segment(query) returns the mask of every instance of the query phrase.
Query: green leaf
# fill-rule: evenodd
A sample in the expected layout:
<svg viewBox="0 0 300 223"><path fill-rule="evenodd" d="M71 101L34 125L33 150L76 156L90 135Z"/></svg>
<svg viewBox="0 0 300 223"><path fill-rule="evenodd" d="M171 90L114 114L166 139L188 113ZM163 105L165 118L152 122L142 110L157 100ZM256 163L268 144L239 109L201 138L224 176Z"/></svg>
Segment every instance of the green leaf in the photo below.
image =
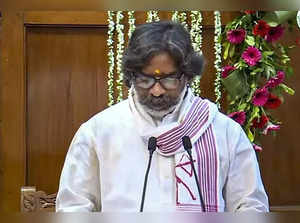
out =
<svg viewBox="0 0 300 223"><path fill-rule="evenodd" d="M276 73L276 71L274 67L272 66L265 66L265 70L267 79L271 78L270 77L275 75Z"/></svg>
<svg viewBox="0 0 300 223"><path fill-rule="evenodd" d="M253 46L255 45L255 40L253 36L251 36L247 35L245 41L248 45Z"/></svg>
<svg viewBox="0 0 300 223"><path fill-rule="evenodd" d="M265 56L270 56L274 54L274 51L264 51L263 54Z"/></svg>
<svg viewBox="0 0 300 223"><path fill-rule="evenodd" d="M244 103L240 105L239 104L238 109L240 111L245 111L246 107L247 107L247 103Z"/></svg>
<svg viewBox="0 0 300 223"><path fill-rule="evenodd" d="M234 56L235 50L235 45L232 45L232 46L229 53L230 58L232 58Z"/></svg>
<svg viewBox="0 0 300 223"><path fill-rule="evenodd" d="M294 95L295 91L291 88L287 86L284 84L280 84L279 86L287 93L291 95Z"/></svg>
<svg viewBox="0 0 300 223"><path fill-rule="evenodd" d="M260 112L259 107L255 106L254 107L254 108L251 114L250 120L252 120L257 117L259 117L259 110Z"/></svg>
<svg viewBox="0 0 300 223"><path fill-rule="evenodd" d="M251 91L247 99L246 100L247 104L248 103L251 101L256 90L256 88L251 88Z"/></svg>
<svg viewBox="0 0 300 223"><path fill-rule="evenodd" d="M287 73L288 78L289 77L293 75L294 73L294 72L293 68L289 66L286 71Z"/></svg>
<svg viewBox="0 0 300 223"><path fill-rule="evenodd" d="M223 57L225 61L226 60L228 56L228 52L230 47L230 43L228 42L225 47L224 53Z"/></svg>
<svg viewBox="0 0 300 223"><path fill-rule="evenodd" d="M254 141L254 136L249 127L247 130L247 135L251 143L252 142Z"/></svg>
<svg viewBox="0 0 300 223"><path fill-rule="evenodd" d="M260 73L265 69L261 68L257 68L253 70L250 74L251 75L257 75L255 74Z"/></svg>

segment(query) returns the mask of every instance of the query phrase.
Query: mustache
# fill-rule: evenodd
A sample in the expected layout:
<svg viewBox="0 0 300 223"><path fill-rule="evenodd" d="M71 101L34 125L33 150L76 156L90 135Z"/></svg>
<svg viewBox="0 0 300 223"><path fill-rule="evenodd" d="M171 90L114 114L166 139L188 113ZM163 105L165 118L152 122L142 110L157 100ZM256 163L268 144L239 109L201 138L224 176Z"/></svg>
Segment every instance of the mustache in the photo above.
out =
<svg viewBox="0 0 300 223"><path fill-rule="evenodd" d="M156 97L157 96L148 95L147 97L141 98L140 102L141 104L149 106L151 108L167 109L168 108L176 104L177 104L178 100L177 98L174 98L167 95L163 95Z"/></svg>

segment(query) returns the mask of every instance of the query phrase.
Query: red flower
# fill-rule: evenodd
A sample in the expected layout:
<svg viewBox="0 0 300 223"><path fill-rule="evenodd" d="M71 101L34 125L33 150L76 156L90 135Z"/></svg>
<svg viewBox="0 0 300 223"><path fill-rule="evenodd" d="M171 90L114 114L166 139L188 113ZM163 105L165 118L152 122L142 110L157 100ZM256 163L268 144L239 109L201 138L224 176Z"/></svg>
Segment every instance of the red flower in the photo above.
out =
<svg viewBox="0 0 300 223"><path fill-rule="evenodd" d="M232 118L234 120L240 124L241 125L243 125L246 119L246 113L243 111L237 111L239 112L234 112L228 115L228 117Z"/></svg>
<svg viewBox="0 0 300 223"><path fill-rule="evenodd" d="M261 52L255 47L249 46L251 47L249 47L242 53L242 57L245 62L250 66L254 66L260 61L262 56L261 57Z"/></svg>
<svg viewBox="0 0 300 223"><path fill-rule="evenodd" d="M266 103L264 105L265 108L270 109L274 109L278 108L281 104L282 102L276 95L270 94L268 99Z"/></svg>
<svg viewBox="0 0 300 223"><path fill-rule="evenodd" d="M285 73L282 71L278 71L276 76L269 79L265 87L268 88L273 88L277 86L281 83L282 83L285 77Z"/></svg>
<svg viewBox="0 0 300 223"><path fill-rule="evenodd" d="M253 33L254 35L258 35L262 37L266 37L264 36L269 32L270 26L263 20L259 20L257 24L255 25L253 29Z"/></svg>
<svg viewBox="0 0 300 223"><path fill-rule="evenodd" d="M226 65L228 66L223 67L222 70L221 76L222 78L226 78L230 73L232 71L236 69L234 66Z"/></svg>
<svg viewBox="0 0 300 223"><path fill-rule="evenodd" d="M245 10L244 13L247 14L253 14L257 11L251 10Z"/></svg>
<svg viewBox="0 0 300 223"><path fill-rule="evenodd" d="M257 106L261 106L265 105L265 104L267 101L269 97L269 90L268 92L267 88L260 88L262 89L257 89L254 94L252 101L253 104Z"/></svg>
<svg viewBox="0 0 300 223"><path fill-rule="evenodd" d="M262 147L257 145L253 143L252 143L254 150L259 151L259 152L262 151Z"/></svg>
<svg viewBox="0 0 300 223"><path fill-rule="evenodd" d="M230 43L234 44L238 44L244 41L246 36L246 31L243 29L236 29L234 30L229 30L227 33L227 39Z"/></svg>
<svg viewBox="0 0 300 223"><path fill-rule="evenodd" d="M266 135L267 135L269 131L277 131L281 128L280 127L279 125L275 125L270 122L269 122L266 128L264 129L263 134Z"/></svg>
<svg viewBox="0 0 300 223"><path fill-rule="evenodd" d="M265 127L265 126L268 122L269 120L267 116L263 115L259 118L261 119L257 118L254 118L252 122L252 127L257 128L261 128L261 129Z"/></svg>
<svg viewBox="0 0 300 223"><path fill-rule="evenodd" d="M265 38L267 40L265 41L271 42L278 41L276 40L280 39L283 34L284 30L284 27L280 25L279 25L275 27L272 27L270 28L268 33Z"/></svg>

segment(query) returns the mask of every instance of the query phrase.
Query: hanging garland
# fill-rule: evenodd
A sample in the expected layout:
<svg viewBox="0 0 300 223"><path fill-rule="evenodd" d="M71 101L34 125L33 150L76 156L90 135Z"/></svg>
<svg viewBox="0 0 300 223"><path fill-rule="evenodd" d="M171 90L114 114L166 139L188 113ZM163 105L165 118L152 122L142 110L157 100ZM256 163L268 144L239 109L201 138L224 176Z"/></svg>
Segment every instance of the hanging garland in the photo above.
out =
<svg viewBox="0 0 300 223"><path fill-rule="evenodd" d="M172 14L172 21L177 22L179 21L178 14L180 12L176 11L173 11Z"/></svg>
<svg viewBox="0 0 300 223"><path fill-rule="evenodd" d="M160 20L158 13L158 11L148 11L147 14L147 19L146 21L147 23L155 21L156 22Z"/></svg>
<svg viewBox="0 0 300 223"><path fill-rule="evenodd" d="M186 28L187 31L189 28L187 22L187 16L186 12L180 12L178 16L178 18L179 22Z"/></svg>
<svg viewBox="0 0 300 223"><path fill-rule="evenodd" d="M201 50L202 44L202 24L201 26L202 20L202 15L200 11L192 11L190 12L191 24L191 28L190 32L192 43L194 50L200 54L202 54ZM194 80L191 85L191 89L192 88L195 95L200 96L201 92L200 85L200 76L196 76Z"/></svg>
<svg viewBox="0 0 300 223"><path fill-rule="evenodd" d="M222 49L220 39L222 33L221 20L221 16L220 11L214 11L215 21L215 35L214 39L215 47L214 45L216 59L214 63L214 64L216 71L216 77L214 85L215 85L215 91L216 99L215 101L218 107L220 108L220 102L219 102L222 96L221 91L221 76L222 68L221 70L222 56L221 58Z"/></svg>
<svg viewBox="0 0 300 223"><path fill-rule="evenodd" d="M121 23L124 17L121 10L117 12L116 25L117 37L118 41L117 46L117 53L116 57L117 61L117 70L118 78L116 84L117 84L116 88L118 93L117 102L121 102L119 101L123 100L123 82L122 63L122 58L124 50L124 26L125 25L121 24Z"/></svg>
<svg viewBox="0 0 300 223"><path fill-rule="evenodd" d="M128 32L128 38L130 39L132 34L136 27L135 24L134 11L128 11L128 23L129 27Z"/></svg>
<svg viewBox="0 0 300 223"><path fill-rule="evenodd" d="M115 66L114 58L114 54L113 37L115 26L114 19L115 13L112 11L108 11L108 37L107 41L108 51L108 62L109 66L108 71L108 106L110 106L114 104L114 85L113 87L114 79L114 64Z"/></svg>

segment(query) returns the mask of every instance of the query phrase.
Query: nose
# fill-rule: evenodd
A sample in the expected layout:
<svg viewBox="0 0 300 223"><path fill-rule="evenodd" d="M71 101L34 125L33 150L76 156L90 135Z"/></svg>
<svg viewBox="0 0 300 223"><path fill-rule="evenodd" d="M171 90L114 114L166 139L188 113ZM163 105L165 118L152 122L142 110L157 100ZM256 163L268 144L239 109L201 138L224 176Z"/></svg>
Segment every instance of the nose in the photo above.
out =
<svg viewBox="0 0 300 223"><path fill-rule="evenodd" d="M161 96L161 95L165 94L166 90L158 83L160 82L156 82L154 86L150 89L149 93L154 96L157 97Z"/></svg>

